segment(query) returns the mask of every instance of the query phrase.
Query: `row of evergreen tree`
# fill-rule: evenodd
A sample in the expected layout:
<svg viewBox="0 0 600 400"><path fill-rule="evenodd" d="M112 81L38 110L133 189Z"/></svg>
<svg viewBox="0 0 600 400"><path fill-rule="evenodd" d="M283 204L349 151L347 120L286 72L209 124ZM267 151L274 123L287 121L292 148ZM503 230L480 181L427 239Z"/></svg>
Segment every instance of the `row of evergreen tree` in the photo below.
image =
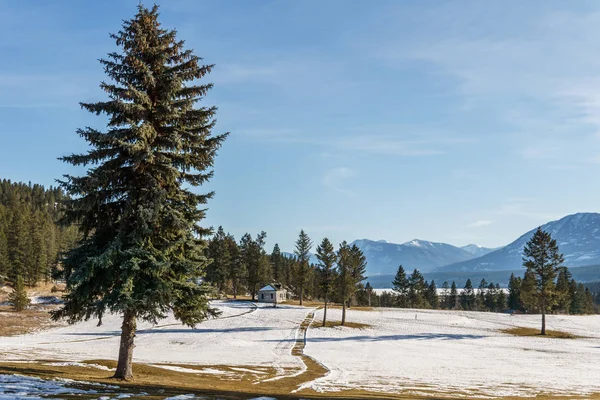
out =
<svg viewBox="0 0 600 400"><path fill-rule="evenodd" d="M524 258L524 264L527 268L523 278L511 275L507 292L497 284L482 279L476 289L469 278L460 292L455 282L444 282L439 293L435 281L428 282L417 268L409 275L400 264L393 283L393 292L377 295L368 283L363 286L366 261L360 249L354 245L341 244L337 252L326 237L316 249L317 265L308 262L313 243L303 230L296 242L294 254L283 254L277 244L269 255L264 249L266 233L262 232L254 238L246 233L238 244L232 235L226 234L221 226L208 245L208 257L213 261L207 268L206 279L220 291L233 294L249 293L254 300L260 285L275 282L282 283L302 300L306 298L317 299L327 302L333 301L349 307L353 304L369 306L466 310L499 312L510 310L527 313L540 313L544 303L544 312L579 314L595 313L594 295L590 289L575 281L567 267L562 266L562 256L558 251L558 247L547 232L537 231L528 246L530 253L538 254L540 250L547 253L547 260L554 260L552 265L543 265L539 272L546 271L543 294L540 289L541 280L536 274L536 257ZM544 297L540 303L542 293Z"/></svg>
<svg viewBox="0 0 600 400"><path fill-rule="evenodd" d="M596 312L595 296L590 289L574 280L568 268L563 265L564 259L556 242L549 233L538 228L523 250L523 265L526 269L524 277L515 277L513 273L509 279L508 296L497 284L489 283L482 279L476 292L469 278L459 296L455 281L448 290L448 282L443 283L442 300L438 299L435 282L428 283L417 269L408 277L402 266L399 267L393 283L394 294L384 294L377 299L378 305L418 308L441 308L499 312L509 309L515 311L530 313L541 313L543 317L542 334L545 330L545 313L590 314Z"/></svg>
<svg viewBox="0 0 600 400"><path fill-rule="evenodd" d="M214 286L219 292L236 296L248 293L254 301L261 286L275 282L280 283L299 299L301 306L305 299L317 299L342 304L345 312L345 307L357 302L357 294L365 288L362 283L365 279L366 259L361 250L356 246L342 242L336 252L333 244L325 237L316 248L316 256L319 261L318 266L310 262L311 251L313 243L307 234L302 230L295 244L294 254L283 253L277 243L270 254L264 249L266 233L262 232L253 237L248 232L237 242L233 235L224 232L223 227L219 227L209 243L206 256L212 261L206 268L206 281Z"/></svg>
<svg viewBox="0 0 600 400"><path fill-rule="evenodd" d="M507 303L506 295L499 285L482 279L476 291L472 284L469 278L460 294L455 281L450 286L446 280L441 287L441 293L438 293L438 289L434 280L430 282L426 281L420 271L416 269L408 276L400 264L393 282L393 293L385 292L380 295L374 295L370 302L378 306L387 307L420 308L445 309L456 309L482 311L492 311L496 312L505 310Z"/></svg>
<svg viewBox="0 0 600 400"><path fill-rule="evenodd" d="M454 280L450 286L447 281L443 283L441 293L437 290L435 280L428 283L417 269L408 277L401 265L393 283L394 287L393 291L377 294L366 286L367 292L364 296L357 297L359 305L371 305L379 307L386 307L446 309L501 312L508 310L526 313L540 313L535 288L535 278L531 272L526 272L523 278L511 275L507 291L500 288L499 284L489 283L483 278L476 289L469 278L460 293ZM572 278L568 268L564 267L558 275L556 282L556 296L550 311L554 313L579 314L590 314L598 312L600 301L600 282L588 284L578 283Z"/></svg>
<svg viewBox="0 0 600 400"><path fill-rule="evenodd" d="M49 280L53 271L57 267L59 254L72 246L77 239L77 230L75 226L61 227L57 223L61 215L61 204L64 200L65 196L60 188L45 188L41 185L28 183L15 183L5 179L0 182L0 283L4 280L16 282L18 275L22 277L27 285L34 285L40 282Z"/></svg>

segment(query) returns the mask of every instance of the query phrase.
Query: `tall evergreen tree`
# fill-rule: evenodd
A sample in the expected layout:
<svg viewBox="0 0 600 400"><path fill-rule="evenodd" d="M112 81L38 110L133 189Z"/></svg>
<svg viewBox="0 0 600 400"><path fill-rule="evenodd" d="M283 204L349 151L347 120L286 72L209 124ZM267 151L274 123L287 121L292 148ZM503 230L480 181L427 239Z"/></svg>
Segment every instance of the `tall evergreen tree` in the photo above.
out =
<svg viewBox="0 0 600 400"><path fill-rule="evenodd" d="M30 244L28 240L28 229L27 229L30 219L28 216L24 207L14 208L14 213L11 220L8 237L9 259L10 263L8 272L8 276L11 282L16 283L17 276L27 275L28 273L29 266L27 262L28 254L28 249Z"/></svg>
<svg viewBox="0 0 600 400"><path fill-rule="evenodd" d="M239 247L240 251L240 258L246 272L246 286L250 293L252 300L256 300L256 295L259 289L259 285L265 282L265 269L268 265L268 260L266 264L263 258L265 255L264 246L266 237L266 233L263 231L258 234L255 240L247 232L241 239Z"/></svg>
<svg viewBox="0 0 600 400"><path fill-rule="evenodd" d="M2 279L8 277L10 262L9 260L8 241L6 234L3 230L0 230L0 283Z"/></svg>
<svg viewBox="0 0 600 400"><path fill-rule="evenodd" d="M360 248L354 244L350 247L351 265L351 269L350 273L352 285L350 287L349 299L352 299L356 294L362 287L362 281L366 280L366 275L365 277L367 263L366 258Z"/></svg>
<svg viewBox="0 0 600 400"><path fill-rule="evenodd" d="M402 307L406 307L408 304L408 298L409 282L404 269L402 265L399 265L397 272L394 279L392 283L393 287L393 291L397 293L397 300L398 306Z"/></svg>
<svg viewBox="0 0 600 400"><path fill-rule="evenodd" d="M426 290L426 295L425 295L427 303L428 303L431 308L436 309L440 306L439 297L437 293L437 288L434 280L432 280L430 284L428 286Z"/></svg>
<svg viewBox="0 0 600 400"><path fill-rule="evenodd" d="M324 238L316 250L317 251L316 256L320 263L320 269L322 277L321 286L324 302L323 326L326 326L327 310L329 298L332 294L334 287L335 280L334 270L336 259L335 248L328 238Z"/></svg>
<svg viewBox="0 0 600 400"><path fill-rule="evenodd" d="M225 242L227 246L231 261L229 266L228 277L234 298L237 298L237 295L241 293L243 289L243 285L247 274L246 266L241 256L239 247L233 235L226 235Z"/></svg>
<svg viewBox="0 0 600 400"><path fill-rule="evenodd" d="M209 242L208 247L208 255L210 262L206 268L206 280L214 285L219 291L224 292L226 281L230 270L231 256L229 252L229 246L226 241L226 235L222 226L219 226L216 233Z"/></svg>
<svg viewBox="0 0 600 400"><path fill-rule="evenodd" d="M555 293L556 291L556 310L563 312L569 312L571 305L572 299L570 287L570 282L572 278L572 275L566 266L559 270L557 279Z"/></svg>
<svg viewBox="0 0 600 400"><path fill-rule="evenodd" d="M443 309L447 309L451 307L449 307L449 302L450 290L449 285L447 281L443 281L445 282L442 285L442 289L441 304Z"/></svg>
<svg viewBox="0 0 600 400"><path fill-rule="evenodd" d="M20 312L30 305L30 301L26 291L24 282L23 278L19 275L16 279L12 291L9 295L8 301L13 307L16 312Z"/></svg>
<svg viewBox="0 0 600 400"><path fill-rule="evenodd" d="M477 293L476 296L476 306L473 308L479 310L484 310L486 307L485 297L488 286L489 286L487 281L483 277L478 287Z"/></svg>
<svg viewBox="0 0 600 400"><path fill-rule="evenodd" d="M448 308L451 309L455 309L458 303L458 294L457 287L455 281L452 281L448 303Z"/></svg>
<svg viewBox="0 0 600 400"><path fill-rule="evenodd" d="M528 313L534 313L539 311L537 295L536 294L536 279L533 271L526 271L522 280L521 281L521 285L519 291L520 297L519 299L524 311Z"/></svg>
<svg viewBox="0 0 600 400"><path fill-rule="evenodd" d="M417 308L421 308L426 307L425 291L426 287L425 281L423 276L419 270L415 269L408 279L409 281L408 299L409 307Z"/></svg>
<svg viewBox="0 0 600 400"><path fill-rule="evenodd" d="M533 272L536 280L536 289L535 294L542 317L541 335L546 335L546 312L550 311L555 301L556 294L554 281L564 261L564 256L560 254L556 240L552 239L550 233L544 231L539 227L523 249L523 264L529 272Z"/></svg>
<svg viewBox="0 0 600 400"><path fill-rule="evenodd" d="M463 291L460 296L460 300L461 306L464 310L473 310L475 305L475 293L470 279L467 279Z"/></svg>
<svg viewBox="0 0 600 400"><path fill-rule="evenodd" d="M121 51L109 53L108 58L100 60L111 81L100 85L110 98L106 101L80 104L93 114L105 114L108 118L107 132L102 132L89 127L77 131L92 147L87 153L63 157L64 161L77 166L92 166L83 177L67 176L61 184L72 197L68 204L65 221L79 223L84 238L62 261L68 290L63 307L53 314L54 318L67 318L70 323L93 317L101 318L106 311L123 313L123 320L118 362L114 378L132 379L132 359L137 319L156 322L172 309L175 317L191 327L216 313L208 304L208 288L197 283L207 263L204 251L209 230L199 225L206 211L202 206L212 197L212 193L197 194L188 187L199 187L211 178L214 159L226 135L212 135L216 107L194 107L213 85L198 82L212 69L213 65L201 65L201 60L178 39L175 31L160 28L158 6L148 9L140 4L135 18L123 22L122 30L112 36Z"/></svg>
<svg viewBox="0 0 600 400"><path fill-rule="evenodd" d="M504 291L500 288L499 284L496 284L496 301L495 299L496 307L496 311L501 312L503 312L507 307L507 297Z"/></svg>
<svg viewBox="0 0 600 400"><path fill-rule="evenodd" d="M296 285L298 289L300 300L300 305L303 305L304 290L307 284L309 269L309 262L310 250L312 247L312 241L302 229L296 242L296 246L294 252L297 258Z"/></svg>
<svg viewBox="0 0 600 400"><path fill-rule="evenodd" d="M273 274L273 278L276 282L281 283L282 275L282 256L279 245L276 243L270 256L270 261Z"/></svg>
<svg viewBox="0 0 600 400"><path fill-rule="evenodd" d="M484 292L483 310L488 311L496 311L498 294L496 287L492 282L490 282Z"/></svg>
<svg viewBox="0 0 600 400"><path fill-rule="evenodd" d="M522 310L521 297L521 277L515 277L514 273L511 274L508 287L509 291L508 296L508 308L514 310Z"/></svg>
<svg viewBox="0 0 600 400"><path fill-rule="evenodd" d="M342 316L341 325L345 325L346 315L346 309L348 298L354 284L351 276L352 260L351 250L347 243L344 240L340 245L337 254L337 269L339 293L342 304Z"/></svg>
<svg viewBox="0 0 600 400"><path fill-rule="evenodd" d="M374 292L374 290L370 283L371 282L367 282L365 286L365 290L367 297L367 303L368 307L371 307L372 303L372 299Z"/></svg>

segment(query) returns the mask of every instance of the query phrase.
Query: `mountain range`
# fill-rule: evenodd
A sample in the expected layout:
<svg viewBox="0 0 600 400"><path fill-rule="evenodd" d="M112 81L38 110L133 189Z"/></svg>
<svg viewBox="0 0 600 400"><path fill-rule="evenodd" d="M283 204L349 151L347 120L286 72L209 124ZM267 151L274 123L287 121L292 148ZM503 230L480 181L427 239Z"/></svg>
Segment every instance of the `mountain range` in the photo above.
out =
<svg viewBox="0 0 600 400"><path fill-rule="evenodd" d="M600 264L600 213L579 213L565 217L555 221L548 222L540 227L549 233L557 242L560 252L564 254L565 260L564 264L569 267L575 267L596 264ZM537 227L522 235L510 244L480 257L449 264L437 270L438 272L445 271L495 271L522 268L523 249L534 233Z"/></svg>
<svg viewBox="0 0 600 400"><path fill-rule="evenodd" d="M399 265L403 265L406 270L418 269L427 276L436 276L436 281L443 277L466 276L470 273L486 276L498 271L522 271L522 253L525 245L537 228L537 227L522 235L510 244L500 248L487 248L472 244L460 247L447 244L415 239L402 244L390 243L384 240L359 239L351 243L357 245L365 254L367 261L367 276L385 281L392 279ZM566 266L573 267L600 265L600 213L578 213L541 225L542 229L549 232L557 242L560 252L564 254ZM315 264L319 261L311 253L310 262ZM586 270L587 277L591 273Z"/></svg>
<svg viewBox="0 0 600 400"><path fill-rule="evenodd" d="M367 260L367 271L369 275L389 274L395 272L401 263L405 268L412 270L416 268L423 272L428 272L449 264L469 260L475 257L473 250L477 246L466 249L457 247L446 243L439 243L416 239L410 241L402 244L390 243L383 241L376 241L365 239L361 239L350 243L358 246L363 252Z"/></svg>

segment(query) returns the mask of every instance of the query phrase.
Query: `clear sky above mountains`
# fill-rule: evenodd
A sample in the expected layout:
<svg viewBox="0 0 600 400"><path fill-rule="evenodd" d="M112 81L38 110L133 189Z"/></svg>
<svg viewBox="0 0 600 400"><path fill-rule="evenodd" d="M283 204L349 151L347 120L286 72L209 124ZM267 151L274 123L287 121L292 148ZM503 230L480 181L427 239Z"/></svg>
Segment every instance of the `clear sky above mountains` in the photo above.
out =
<svg viewBox="0 0 600 400"><path fill-rule="evenodd" d="M216 85L205 101L219 107L217 130L232 132L218 157L212 184L217 196L209 205L208 223L223 226L238 237L245 232L268 231L268 248L276 242L289 251L301 227L316 241L327 235L335 242L360 238L381 239L400 243L416 238L462 245L472 242L491 247L507 244L525 231L550 220L581 211L598 211L600 163L600 3L594 1L416 2L382 1L167 1L161 7L164 27L176 28L189 47L216 67L210 78ZM85 149L85 143L74 133L77 126L103 127L104 120L80 110L77 102L105 99L97 84L105 78L97 59L116 48L108 34L120 29L120 21L134 15L138 1L79 2L74 1L0 1L0 136L0 177L49 184L72 169L55 158Z"/></svg>

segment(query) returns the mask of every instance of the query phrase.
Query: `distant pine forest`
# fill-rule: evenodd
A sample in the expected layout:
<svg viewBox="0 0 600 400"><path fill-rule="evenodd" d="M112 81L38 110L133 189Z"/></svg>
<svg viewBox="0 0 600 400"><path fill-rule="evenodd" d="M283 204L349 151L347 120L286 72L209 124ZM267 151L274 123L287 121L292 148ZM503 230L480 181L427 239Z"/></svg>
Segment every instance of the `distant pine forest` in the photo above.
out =
<svg viewBox="0 0 600 400"><path fill-rule="evenodd" d="M0 281L5 280L14 282L18 276L22 277L27 285L33 286L41 282L50 282L53 272L58 268L60 254L74 245L78 238L78 229L74 226L63 226L59 223L61 216L61 209L65 196L60 188L45 188L41 185L28 183L15 183L5 179L0 182Z"/></svg>

